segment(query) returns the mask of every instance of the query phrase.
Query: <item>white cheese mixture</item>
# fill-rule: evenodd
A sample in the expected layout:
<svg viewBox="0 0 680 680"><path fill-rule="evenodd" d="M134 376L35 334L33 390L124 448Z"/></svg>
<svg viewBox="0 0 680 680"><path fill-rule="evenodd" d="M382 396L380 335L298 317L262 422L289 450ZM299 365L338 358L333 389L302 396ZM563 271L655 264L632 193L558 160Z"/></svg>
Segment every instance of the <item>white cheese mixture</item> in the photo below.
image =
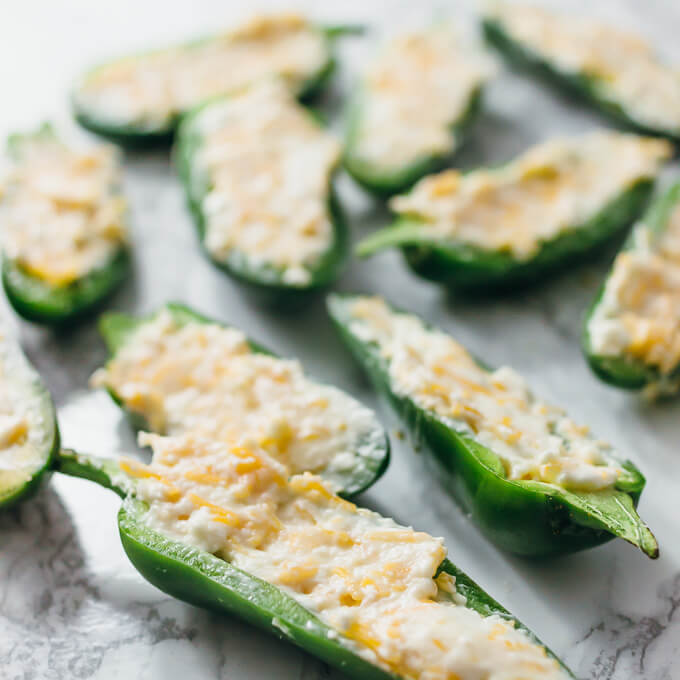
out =
<svg viewBox="0 0 680 680"><path fill-rule="evenodd" d="M32 389L31 376L22 378L22 374L29 369L26 361L18 349L6 335L4 329L0 328L0 492L30 480L37 465L43 462L41 455L44 451L44 417L42 407L41 395Z"/></svg>
<svg viewBox="0 0 680 680"><path fill-rule="evenodd" d="M85 77L74 94L78 107L94 118L114 124L145 125L152 128L171 124L176 116L208 98L228 92L267 76L280 75L294 91L298 91L323 68L330 57L324 36L303 17L292 13L267 15L257 15L231 32L190 44L118 60L97 68Z"/></svg>
<svg viewBox="0 0 680 680"><path fill-rule="evenodd" d="M642 222L636 225L633 234L633 247L618 254L598 305L588 324L589 343L594 354L605 356L627 355L659 369L662 376L672 373L680 363L680 207L676 205L663 232L657 236Z"/></svg>
<svg viewBox="0 0 680 680"><path fill-rule="evenodd" d="M361 297L351 304L351 332L363 341L376 343L387 365L392 388L396 394L410 398L421 408L435 413L447 420L456 431L467 434L489 449L500 459L508 479L540 481L573 490L595 491L613 487L623 470L610 456L611 446L590 436L588 428L575 423L560 409L542 402L532 394L523 378L509 367L502 367L492 372L481 368L464 348L444 332L427 328L417 317L393 311L380 297Z"/></svg>
<svg viewBox="0 0 680 680"><path fill-rule="evenodd" d="M678 69L662 63L656 55L652 46L638 36L578 15L558 14L536 7L513 3L495 2L490 6L489 17L499 22L506 33L513 39L553 64L560 71L569 76L582 75L590 79L599 94L608 100L620 104L627 115L640 124L676 133L680 132L680 73Z"/></svg>
<svg viewBox="0 0 680 680"><path fill-rule="evenodd" d="M473 98L491 73L490 63L481 56L481 51L463 43L460 37L446 24L431 29L398 36L387 44L364 78L362 92L361 115L357 118L352 153L358 160L388 169L410 165L429 156L447 154L459 143L452 127L467 111Z"/></svg>
<svg viewBox="0 0 680 680"><path fill-rule="evenodd" d="M497 169L482 169L463 174L452 169L422 179L409 194L392 198L391 207L396 213L422 221L423 232L434 237L452 240L487 250L508 252L521 261L531 258L545 242L552 240L566 230L583 225L596 216L609 204L637 182L655 177L663 161L671 156L672 146L666 141L607 131L598 131L578 136L551 140L531 148L513 161Z"/></svg>
<svg viewBox="0 0 680 680"><path fill-rule="evenodd" d="M21 140L0 194L0 224L2 228L2 242L5 255L28 273L54 286L65 286L110 262L126 240L125 218L126 204L119 191L120 171L118 156L112 146L98 146L84 150L66 147L52 136L39 134Z"/></svg>
<svg viewBox="0 0 680 680"><path fill-rule="evenodd" d="M193 432L221 441L238 441L245 445L260 447L295 471L323 471L327 479L356 468L376 450L381 433L373 412L337 388L316 383L306 378L298 361L278 358L252 351L242 331L213 324L192 322L180 326L166 309L151 321L143 324L107 365L94 375L93 383L113 390L122 400L126 408L142 416L152 430L171 435Z"/></svg>
<svg viewBox="0 0 680 680"><path fill-rule="evenodd" d="M455 578L445 574L434 576L446 553L441 540L402 526L371 511L361 509L335 496L323 480L307 472L290 478L288 469L257 448L244 448L189 435L168 438L141 433L140 442L153 446L153 463L148 466L127 459L121 462L122 471L138 479L135 494L150 505L144 517L150 527L172 538L220 556L233 565L282 589L343 637L339 640L365 659L401 677L416 680L503 680L566 679L567 675L553 658L524 632L497 615L485 617L465 607L465 599L456 592Z"/></svg>
<svg viewBox="0 0 680 680"><path fill-rule="evenodd" d="M283 282L293 285L304 285L311 280L310 268L329 247L333 238L333 227L329 210L330 176L338 161L340 150L335 138L323 130L280 81L270 80L209 106L194 121L195 129L203 140L194 160L210 189L203 199L202 208L205 218L205 245L213 257L224 261L233 251L245 255L252 266L271 266L282 270Z"/></svg>

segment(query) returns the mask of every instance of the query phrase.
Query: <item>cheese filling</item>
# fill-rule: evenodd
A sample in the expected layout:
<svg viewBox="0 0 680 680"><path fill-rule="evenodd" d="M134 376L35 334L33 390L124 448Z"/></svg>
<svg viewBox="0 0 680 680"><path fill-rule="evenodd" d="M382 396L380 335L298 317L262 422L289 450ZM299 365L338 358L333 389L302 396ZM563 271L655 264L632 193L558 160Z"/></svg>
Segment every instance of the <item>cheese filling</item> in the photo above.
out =
<svg viewBox="0 0 680 680"><path fill-rule="evenodd" d="M398 395L412 399L417 406L443 417L453 429L470 437L492 451L499 458L508 479L538 481L578 491L597 491L613 487L624 471L610 456L611 446L591 436L587 427L575 424L561 409L542 402L532 394L523 378L509 367L502 367L492 372L481 368L466 350L446 333L428 328L415 316L394 312L381 298L363 297L352 304L350 330L359 340L377 343L381 356L387 364L392 390Z"/></svg>
<svg viewBox="0 0 680 680"><path fill-rule="evenodd" d="M3 187L4 191L0 198L0 216L4 254L29 274L53 286L65 286L107 264L115 257L126 240L125 218L126 204L119 191L120 169L117 155L113 147L99 146L86 150L67 148L53 137L39 136L22 140Z"/></svg>
<svg viewBox="0 0 680 680"><path fill-rule="evenodd" d="M676 205L663 232L656 237L643 222L635 226L633 248L621 252L615 259L612 272L607 281L601 298L588 324L588 330L591 349L596 355L611 356L627 355L657 368L663 376L672 373L680 364L680 207Z"/></svg>
<svg viewBox="0 0 680 680"><path fill-rule="evenodd" d="M166 309L151 321L143 324L107 365L93 376L93 384L113 390L129 410L144 417L151 430L171 435L195 432L215 440L240 442L244 445L259 447L290 467L293 472L322 470L327 479L358 468L372 455L379 455L381 432L373 412L337 388L313 382L306 377L298 361L278 358L253 351L241 331L215 324L192 322L180 326Z"/></svg>
<svg viewBox="0 0 680 680"><path fill-rule="evenodd" d="M514 160L498 169L482 169L463 174L452 169L422 179L409 194L393 198L390 205L396 213L422 222L423 232L437 238L448 239L485 250L507 252L517 259L526 260L536 254L542 244L555 238L565 231L585 225L609 204L638 182L655 176L662 162L671 156L671 145L665 141L614 132L597 131L579 136L552 140L533 147Z"/></svg>
<svg viewBox="0 0 680 680"><path fill-rule="evenodd" d="M5 335L4 331L0 327L0 492L30 480L37 466L43 462L41 455L44 445L44 420L41 397L26 382L17 378L17 373L25 369L22 365L25 361L18 350Z"/></svg>
<svg viewBox="0 0 680 680"><path fill-rule="evenodd" d="M489 16L499 22L510 37L552 63L562 72L569 75L583 75L589 79L599 94L610 101L618 102L627 114L641 124L673 131L680 131L680 71L661 62L654 52L653 47L637 35L575 15L558 14L531 6L505 3L493 3Z"/></svg>
<svg viewBox="0 0 680 680"><path fill-rule="evenodd" d="M79 107L93 117L113 123L146 125L150 128L172 124L175 117L208 98L229 92L267 76L280 75L295 92L300 90L323 69L329 58L325 37L298 14L284 13L256 16L231 32L190 44L118 60L97 68L85 77L74 95Z"/></svg>
<svg viewBox="0 0 680 680"><path fill-rule="evenodd" d="M484 617L465 606L465 599L456 592L455 579L446 573L434 577L446 554L442 540L400 525L373 512L361 509L335 496L323 480L307 472L289 478L289 470L261 449L230 445L190 435L169 438L140 433L141 444L150 444L154 452L151 466L123 459L121 469L137 479L135 494L150 506L143 519L150 527L174 539L218 555L240 569L277 586L342 636L341 643L368 661L405 678L423 680L525 680L568 677L555 660L525 633L498 615Z"/></svg>
<svg viewBox="0 0 680 680"><path fill-rule="evenodd" d="M453 150L458 141L453 125L466 114L473 97L491 73L490 65L470 46L465 45L449 26L440 26L428 30L411 33L397 37L390 41L365 76L363 84L364 98L361 104L361 115L357 118L353 154L362 161L389 169L409 165L427 157L445 154Z"/></svg>
<svg viewBox="0 0 680 680"><path fill-rule="evenodd" d="M202 210L205 216L205 245L213 257L223 260L235 252L246 256L251 266L270 266L281 269L284 283L304 285L312 279L310 269L330 246L333 238L333 227L329 210L330 177L338 162L340 150L336 139L322 129L300 105L280 81L269 81L207 107L194 122L202 141L194 161L211 189L202 200Z"/></svg>

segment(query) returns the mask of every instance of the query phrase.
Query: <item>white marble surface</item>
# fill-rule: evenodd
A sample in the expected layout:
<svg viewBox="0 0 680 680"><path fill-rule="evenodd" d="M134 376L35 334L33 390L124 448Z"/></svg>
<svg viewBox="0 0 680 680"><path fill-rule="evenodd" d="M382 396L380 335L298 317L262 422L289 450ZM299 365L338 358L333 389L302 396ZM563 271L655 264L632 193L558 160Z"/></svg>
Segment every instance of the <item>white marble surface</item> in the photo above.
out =
<svg viewBox="0 0 680 680"><path fill-rule="evenodd" d="M338 289L376 291L448 329L493 364L509 363L524 372L539 392L566 407L638 464L649 480L639 508L661 541L661 558L654 563L621 541L560 560L532 563L503 554L487 542L441 489L408 444L394 438L393 463L384 478L361 499L365 504L446 539L451 558L539 634L582 678L676 680L680 677L680 451L680 402L651 406L599 383L587 370L578 346L579 320L614 251L594 263L578 267L558 279L506 299L473 303L452 297L411 275L395 252L350 265ZM232 680L269 678L313 680L338 676L306 654L234 620L217 617L171 599L144 582L124 558L115 527L116 497L84 481L54 477L33 500L0 517L0 678L13 679L173 680L187 677ZM379 404L329 326L321 299L291 317L252 307L236 285L202 259L168 155L130 155L126 161L126 188L130 197L135 250L134 276L111 305L138 313L174 298L238 325L280 353L300 357L314 375L339 385L379 409L391 431L397 425L390 413ZM4 8L0 56L0 77L4 94L0 114L0 136L53 115L66 121L65 92L72 77L92 60L173 37L210 31L256 3L197 0L193 2L59 0L25 0ZM136 450L130 430L105 395L87 392L87 378L105 356L92 322L60 335L17 322L24 346L58 401L64 443L99 454ZM465 166L502 160L548 134L588 128L605 122L520 77L503 72L491 88L485 110L458 162ZM646 33L680 63L677 35L680 9L672 0L615 0L596 3L558 3L579 10L603 12ZM434 13L465 14L461 2L309 2L317 16L385 25L425 20ZM385 222L386 213L343 177L342 198L350 213L355 238ZM376 39L371 34L342 48L343 70L327 107L335 121L354 66Z"/></svg>

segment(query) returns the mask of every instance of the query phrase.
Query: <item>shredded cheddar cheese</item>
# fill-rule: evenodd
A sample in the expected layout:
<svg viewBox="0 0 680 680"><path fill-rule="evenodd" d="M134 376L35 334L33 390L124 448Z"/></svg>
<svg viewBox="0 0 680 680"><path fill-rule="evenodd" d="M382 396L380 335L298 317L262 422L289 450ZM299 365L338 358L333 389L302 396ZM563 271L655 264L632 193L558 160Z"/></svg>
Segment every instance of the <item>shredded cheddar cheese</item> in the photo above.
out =
<svg viewBox="0 0 680 680"><path fill-rule="evenodd" d="M387 365L392 388L397 394L409 397L421 408L435 413L448 421L455 430L470 435L497 455L509 479L539 481L576 490L594 491L613 487L623 470L610 456L610 446L590 436L587 429L574 423L562 410L539 401L530 391L522 377L506 366L491 372L481 368L462 346L443 332L429 329L415 316L395 312L379 297L361 297L352 303L350 331L363 341L376 343ZM432 391L431 386L436 366L439 389Z"/></svg>
<svg viewBox="0 0 680 680"><path fill-rule="evenodd" d="M393 198L390 205L396 213L422 221L423 233L487 250L507 252L520 260L527 260L537 252L542 244L555 238L567 229L579 227L598 215L607 205L640 180L654 177L663 161L670 157L672 148L667 141L614 132L599 131L570 138L556 139L535 146L513 161L498 169L483 169L464 174L452 169L422 179L410 193Z"/></svg>
<svg viewBox="0 0 680 680"><path fill-rule="evenodd" d="M230 32L190 44L117 60L98 68L87 74L75 91L77 106L94 118L116 124L145 125L149 127L169 125L178 114L211 97L232 91L268 76L279 75L295 91L299 90L322 69L330 56L323 35L300 16L292 13L255 16Z"/></svg>
<svg viewBox="0 0 680 680"><path fill-rule="evenodd" d="M558 70L567 75L585 75L591 79L598 94L607 99L621 104L625 112L641 123L671 131L680 131L680 74L677 69L661 62L651 45L635 34L593 20L578 14L554 13L545 9L516 3L492 2L488 17L500 23L504 31L513 39L555 65Z"/></svg>
<svg viewBox="0 0 680 680"><path fill-rule="evenodd" d="M329 207L330 178L339 158L339 146L335 138L323 129L298 103L281 81L269 80L206 107L193 121L194 128L201 137L200 147L193 162L205 176L209 191L202 200L202 209L205 216L205 244L212 256L221 261L233 254L247 258L251 266L267 266L282 270L282 279L289 284L307 284L311 278L310 269L329 248L333 239L333 228Z"/></svg>
<svg viewBox="0 0 680 680"><path fill-rule="evenodd" d="M398 36L389 41L368 71L363 82L363 99L361 103L361 114L356 123L353 153L359 160L389 169L412 164L426 157L449 153L458 142L452 125L465 114L473 98L491 72L490 64L481 56L481 50L465 43L448 24Z"/></svg>
<svg viewBox="0 0 680 680"><path fill-rule="evenodd" d="M232 446L193 435L166 437L141 433L141 443L150 444L154 453L148 476L136 485L136 494L149 505L143 519L152 529L228 560L233 565L280 588L340 635L339 641L361 657L387 671L412 680L445 680L566 679L566 674L550 656L524 632L497 615L485 617L465 607L465 599L456 590L455 578L444 572L434 577L446 554L442 540L400 525L375 513L341 501L321 479L307 473L289 478L287 469L262 450L255 451L263 464L256 469L241 473L237 469L244 455ZM219 484L189 480L189 471L209 465L221 479ZM180 489L180 497L168 498L165 490L168 483Z"/></svg>
<svg viewBox="0 0 680 680"><path fill-rule="evenodd" d="M242 331L213 324L192 322L181 325L164 309L139 329L106 366L93 376L93 385L110 388L120 397L127 408L142 416L153 430L172 435L195 431L218 440L240 443L243 448L234 450L233 455L239 457L238 471L245 474L258 469L263 464L257 452L261 448L290 467L294 472L323 470L327 478L362 465L360 455L370 456L379 427L372 412L336 388L317 384L306 378L299 362L253 352Z"/></svg>
<svg viewBox="0 0 680 680"><path fill-rule="evenodd" d="M117 154L111 146L99 146L84 150L67 147L51 136L37 135L20 141L0 199L0 220L2 224L2 242L5 255L28 273L54 286L65 286L107 264L118 252L126 239L124 220L126 206L119 189L120 171Z"/></svg>

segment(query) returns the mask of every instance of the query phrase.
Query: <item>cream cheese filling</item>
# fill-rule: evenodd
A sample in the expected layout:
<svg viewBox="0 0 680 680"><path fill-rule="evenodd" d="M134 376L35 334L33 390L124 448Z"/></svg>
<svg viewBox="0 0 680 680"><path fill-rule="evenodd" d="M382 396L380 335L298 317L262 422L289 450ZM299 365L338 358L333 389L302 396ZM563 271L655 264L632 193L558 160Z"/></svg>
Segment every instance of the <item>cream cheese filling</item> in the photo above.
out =
<svg viewBox="0 0 680 680"><path fill-rule="evenodd" d="M402 526L371 511L360 509L334 495L324 481L307 472L289 478L289 470L262 450L209 441L193 435L167 438L141 433L141 444L150 444L154 452L151 466L123 459L121 469L137 479L135 494L149 504L143 520L152 528L172 538L220 556L233 565L282 589L335 631L343 635L342 642L367 661L412 680L526 680L567 677L556 661L524 632L497 615L485 617L465 607L465 599L456 592L455 578L445 574L434 576L446 553L441 540Z"/></svg>
<svg viewBox="0 0 680 680"><path fill-rule="evenodd" d="M514 160L497 169L482 169L463 174L452 169L424 178L407 194L392 199L391 208L400 215L421 220L423 233L467 244L485 250L506 252L520 260L530 259L544 243L553 239L566 230L583 225L596 216L611 202L636 183L655 176L662 162L671 156L672 146L666 141L607 131L597 131L572 137L554 139L533 147Z"/></svg>
<svg viewBox="0 0 680 680"><path fill-rule="evenodd" d="M18 349L7 336L4 329L0 326L0 490L7 489L30 480L37 466L44 462L41 457L44 450L44 420L41 397L27 382L19 379L20 373L25 370L25 360Z"/></svg>
<svg viewBox="0 0 680 680"><path fill-rule="evenodd" d="M672 373L680 363L680 207L676 205L663 232L657 236L642 222L635 226L633 247L618 254L600 300L588 324L589 343L594 354L605 356L627 355L657 368L662 376Z"/></svg>
<svg viewBox="0 0 680 680"><path fill-rule="evenodd" d="M280 81L268 81L207 107L193 122L203 138L195 162L211 187L202 202L202 209L205 216L205 245L216 259L224 259L234 252L245 255L252 266L271 266L281 270L284 283L303 286L313 278L310 269L330 246L334 237L329 205L330 177L338 162L340 150L337 140L319 126Z"/></svg>
<svg viewBox="0 0 680 680"><path fill-rule="evenodd" d="M239 27L220 36L190 44L118 60L97 68L86 76L76 91L76 99L80 107L93 117L116 124L146 124L152 127L167 125L180 113L211 97L232 91L267 76L278 75L295 91L299 90L324 67L329 58L325 37L303 17L293 13L256 15Z"/></svg>
<svg viewBox="0 0 680 680"><path fill-rule="evenodd" d="M379 448L381 433L373 412L337 388L315 383L306 377L299 362L253 352L242 331L213 324L191 322L180 326L166 309L151 321L143 324L107 365L93 376L93 384L111 389L121 398L126 409L143 416L150 429L170 435L194 432L215 440L240 442L244 445L260 447L290 467L293 472L322 470L327 479L358 468Z"/></svg>
<svg viewBox="0 0 680 680"><path fill-rule="evenodd" d="M0 198L0 221L2 225L2 242L5 255L27 272L53 286L65 286L107 264L118 252L126 240L125 216L126 204L120 193L120 168L117 153L110 146L98 146L85 150L66 147L55 139L39 135L21 141L17 156L11 164Z"/></svg>
<svg viewBox="0 0 680 680"><path fill-rule="evenodd" d="M509 367L502 367L491 372L481 368L464 348L444 332L427 328L416 316L395 312L379 297L362 297L352 303L350 331L363 341L376 343L387 365L392 388L396 394L412 399L420 408L433 412L450 422L454 430L467 434L492 451L501 461L508 479L539 481L578 491L596 491L613 487L622 473L622 468L610 456L611 446L591 436L588 428L573 422L562 409L545 403L534 396L522 377Z"/></svg>
<svg viewBox="0 0 680 680"><path fill-rule="evenodd" d="M449 25L440 25L434 28L397 36L387 43L363 79L361 114L357 119L352 154L362 161L389 169L407 166L429 156L446 154L454 148L458 141L453 126L467 111L474 96L492 73L490 62L481 56L481 51L465 43Z"/></svg>
<svg viewBox="0 0 680 680"><path fill-rule="evenodd" d="M650 44L637 35L579 16L553 13L545 9L513 3L495 2L490 5L489 17L499 21L510 37L557 65L560 70L568 74L582 74L593 79L596 87L606 98L621 103L625 112L639 123L676 132L680 130L680 71L660 61Z"/></svg>

